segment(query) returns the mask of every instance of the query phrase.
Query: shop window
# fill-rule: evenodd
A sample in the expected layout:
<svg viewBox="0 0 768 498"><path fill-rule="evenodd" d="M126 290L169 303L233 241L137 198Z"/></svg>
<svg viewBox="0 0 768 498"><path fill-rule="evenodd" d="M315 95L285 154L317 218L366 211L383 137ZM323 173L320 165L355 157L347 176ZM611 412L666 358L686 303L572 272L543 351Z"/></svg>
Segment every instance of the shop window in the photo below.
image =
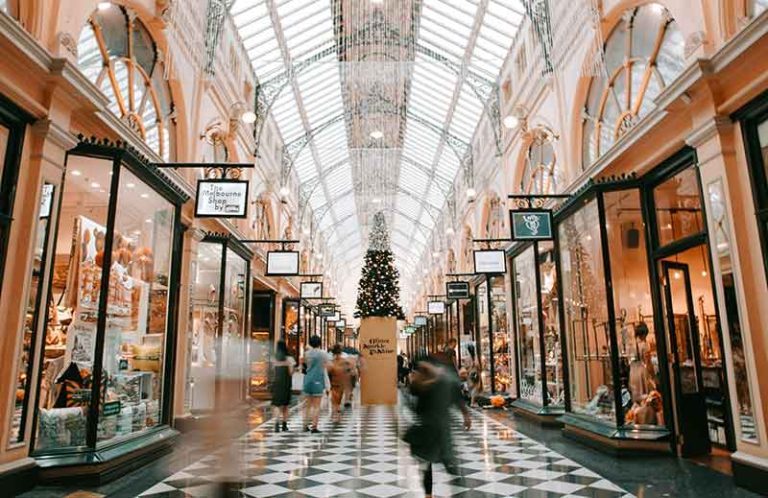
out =
<svg viewBox="0 0 768 498"><path fill-rule="evenodd" d="M570 398L572 411L586 415L615 424L616 420L610 338L610 327L606 305L604 262L597 200L593 199L559 223L558 228L562 282L562 295L564 307L570 382Z"/></svg>
<svg viewBox="0 0 768 498"><path fill-rule="evenodd" d="M525 167L520 187L521 192L528 194L550 195L557 193L562 179L560 169L557 164L553 142L554 136L548 129L538 128L532 131L533 139L527 151Z"/></svg>
<svg viewBox="0 0 768 498"><path fill-rule="evenodd" d="M192 413L199 413L214 409L216 366L218 362L216 343L219 326L219 311L221 292L221 274L223 255L223 245L219 243L200 242L197 247L197 255L192 288L192 342L190 352L188 369L190 377L187 392L189 408Z"/></svg>
<svg viewBox="0 0 768 498"><path fill-rule="evenodd" d="M546 404L551 407L564 407L565 400L562 349L560 339L559 304L559 289L557 278L555 259L554 243L550 241L538 242L537 251L537 262L539 275L540 297L540 305L543 328L543 356L546 387Z"/></svg>
<svg viewBox="0 0 768 498"><path fill-rule="evenodd" d="M167 400L170 369L166 362L170 308L175 285L172 281L173 244L178 221L176 213L183 199L153 188L159 178L147 184L140 175L139 161L131 160L131 166L115 162L113 157L91 157L69 153L63 186L54 250L51 282L46 304L47 317L38 403L36 451L73 447L93 447L100 442L105 444L144 432L163 423L163 405ZM96 154L113 152L100 149Z"/></svg>
<svg viewBox="0 0 768 498"><path fill-rule="evenodd" d="M754 373L751 369L754 362L748 360L748 350L743 332L739 310L739 298L736 284L737 274L734 267L730 234L730 222L727 210L725 193L722 180L718 179L707 186L708 212L711 218L711 224L714 228L713 239L717 256L716 263L718 267L724 298L725 316L731 352L730 358L736 397L737 416L739 423L741 440L752 443L759 443L759 436L754 411L751 384Z"/></svg>
<svg viewBox="0 0 768 498"><path fill-rule="evenodd" d="M197 257L192 282L192 336L188 367L187 404L191 413L198 414L209 412L215 408L219 399L236 400L242 399L245 393L246 372L245 321L246 286L249 270L247 260L231 248L227 239L209 237L197 244Z"/></svg>
<svg viewBox="0 0 768 498"><path fill-rule="evenodd" d="M498 394L513 393L513 360L510 354L509 335L507 328L507 303L505 281L504 277L491 277L491 293L492 315L491 319L494 375L494 392ZM441 316L438 321L443 324ZM444 325L442 331L444 337Z"/></svg>
<svg viewBox="0 0 768 498"><path fill-rule="evenodd" d="M147 29L132 11L113 4L110 8L95 10L82 32L78 44L78 63L85 76L101 90L109 101L109 109L124 121L154 152L168 162L172 157L174 126L172 117L173 105L169 88L164 76L164 68L157 47Z"/></svg>
<svg viewBox="0 0 768 498"><path fill-rule="evenodd" d="M539 312L536 280L535 275L536 269L535 248L531 246L513 260L513 273L516 287L515 292L516 298L517 340L518 350L520 398L539 405L543 405L542 394L542 378L539 324Z"/></svg>
<svg viewBox="0 0 768 498"><path fill-rule="evenodd" d="M32 374L34 347L41 314L43 273L48 255L49 221L53 204L54 186L44 182L41 191L41 199L34 230L35 235L33 248L32 263L28 277L29 285L27 296L25 300L25 318L23 328L23 338L20 361L17 368L15 401L11 424L10 442L15 443L23 441L24 437Z"/></svg>
<svg viewBox="0 0 768 498"><path fill-rule="evenodd" d="M689 167L656 187L653 192L655 209L658 241L659 246L663 246L689 236L695 235L704 231L698 178L695 168Z"/></svg>
<svg viewBox="0 0 768 498"><path fill-rule="evenodd" d="M484 281L476 287L475 292L477 299L478 332L477 343L477 350L481 367L481 378L482 386L486 391L490 392L492 388L490 365L491 364L490 324L488 297L488 282Z"/></svg>
<svg viewBox="0 0 768 498"><path fill-rule="evenodd" d="M101 412L112 416L100 416L98 428L98 441L109 441L141 431L159 424L161 419L161 401L164 397L165 381L165 351L169 302L168 288L170 273L175 211L173 205L159 194L151 190L122 165L117 190L119 202L115 215L105 338L102 360L102 389ZM130 413L131 424L126 423Z"/></svg>
<svg viewBox="0 0 768 498"><path fill-rule="evenodd" d="M609 250L618 353L624 425L664 425L662 387L659 369L659 354L657 349L644 228L641 206L641 198L639 190L624 190L604 193L604 197L607 242Z"/></svg>
<svg viewBox="0 0 768 498"><path fill-rule="evenodd" d="M640 6L627 11L607 39L604 46L605 54L606 76L597 77L592 81L584 111L584 119L582 133L582 167L586 168L606 152L623 135L654 108L654 99L674 80L680 75L684 67L684 38L674 20L663 6L654 3Z"/></svg>

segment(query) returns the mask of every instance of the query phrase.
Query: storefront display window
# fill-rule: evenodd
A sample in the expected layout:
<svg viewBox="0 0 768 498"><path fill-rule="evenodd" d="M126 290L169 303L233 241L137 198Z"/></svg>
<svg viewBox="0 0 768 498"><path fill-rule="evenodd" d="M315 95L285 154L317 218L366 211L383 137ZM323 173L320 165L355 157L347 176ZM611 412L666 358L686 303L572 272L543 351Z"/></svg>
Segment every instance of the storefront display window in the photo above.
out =
<svg viewBox="0 0 768 498"><path fill-rule="evenodd" d="M543 405L542 396L542 378L539 323L539 313L536 280L535 276L536 268L535 252L533 244L513 259L513 272L516 287L515 292L516 300L517 340L519 368L519 397L538 405Z"/></svg>
<svg viewBox="0 0 768 498"><path fill-rule="evenodd" d="M487 391L491 392L491 355L490 332L490 321L488 303L488 284L486 280L476 286L478 326L478 337L477 339L479 359L481 366L481 380L483 388Z"/></svg>
<svg viewBox="0 0 768 498"><path fill-rule="evenodd" d="M228 237L208 236L197 245L197 257L191 297L193 335L189 358L190 376L187 389L190 411L194 414L208 413L217 406L217 401L223 396L229 401L242 399L245 395L246 363L249 354L245 337L247 281L249 272L249 266L244 256L232 246L233 242Z"/></svg>
<svg viewBox="0 0 768 498"><path fill-rule="evenodd" d="M492 319L491 317L494 376L494 393L503 394L513 392L513 359L510 353L509 334L507 328L507 304L505 280L503 277L489 277L491 288ZM438 318L442 321L442 317Z"/></svg>
<svg viewBox="0 0 768 498"><path fill-rule="evenodd" d="M168 293L174 225L174 206L157 193L153 191L123 166L120 171L118 191L119 204L115 216L109 291L106 310L106 329L102 359L102 396L98 429L98 441L108 441L153 427L160 423L164 384L164 366L168 311Z"/></svg>
<svg viewBox="0 0 768 498"><path fill-rule="evenodd" d="M25 311L21 357L18 365L15 401L11 425L10 441L14 443L23 441L24 436L24 424L26 420L26 411L29 404L31 373L36 335L41 315L43 272L46 265L51 210L53 205L54 186L44 182L41 191L41 201L35 226L35 237L33 249L32 263L29 276L29 287L27 297L25 301Z"/></svg>
<svg viewBox="0 0 768 498"><path fill-rule="evenodd" d="M561 413L565 401L563 364L560 337L559 287L557 283L557 273L554 242L550 241L541 241L529 245L513 259L513 265L516 284L513 290L517 307L516 314L516 328L519 362L519 398L537 407L558 408ZM518 407L531 409L524 404L518 403Z"/></svg>
<svg viewBox="0 0 768 498"><path fill-rule="evenodd" d="M739 300L736 283L737 275L734 269L730 236L730 225L722 180L718 179L707 186L708 213L714 228L713 239L716 248L717 262L724 298L728 335L730 342L731 358L737 405L741 440L753 443L759 443L759 436L755 418L751 391L752 367L753 363L747 360L747 350L739 313Z"/></svg>
<svg viewBox="0 0 768 498"><path fill-rule="evenodd" d="M692 168L688 168L670 178L654 189L654 201L656 217L657 232L660 246L663 246L691 235L701 233L704 229L698 180L696 171Z"/></svg>
<svg viewBox="0 0 768 498"><path fill-rule="evenodd" d="M110 290L102 287L102 275L108 234L106 230L110 197L111 174L113 170L113 160L80 156L70 156L64 181L53 265L50 296L46 306L48 316L44 344L43 366L39 393L38 432L36 442L37 450L87 445L86 435L88 426L95 422L89 409L93 386L97 325L101 311L101 295Z"/></svg>
<svg viewBox="0 0 768 498"><path fill-rule="evenodd" d="M124 152L105 147L84 145L80 150L88 156L69 153L63 186L50 288L45 309L47 313L38 403L36 451L68 447L94 446L148 430L163 423L163 405L166 401L170 370L165 362L173 297L178 289L172 273L178 258L174 258L174 242L177 236L179 206L185 199L167 187L159 176L147 172L148 182L139 174L144 164ZM125 157L125 162L115 162L114 157Z"/></svg>
<svg viewBox="0 0 768 498"><path fill-rule="evenodd" d="M610 259L619 364L619 374L625 425L664 425L661 379L649 278L644 224L642 214L640 193L637 188L603 193L605 209L606 231Z"/></svg>
<svg viewBox="0 0 768 498"><path fill-rule="evenodd" d="M593 199L559 223L558 229L562 283L562 292L569 366L571 408L573 412L584 414L615 424L616 420L608 318L606 306L606 295L603 253L597 200Z"/></svg>
<svg viewBox="0 0 768 498"><path fill-rule="evenodd" d="M542 241L537 244L537 259L539 276L541 316L543 327L543 359L545 367L546 395L545 403L551 407L564 407L564 382L562 352L560 337L559 304L559 290L555 260L554 243L550 241Z"/></svg>
<svg viewBox="0 0 768 498"><path fill-rule="evenodd" d="M583 158L582 167L586 168L612 147L615 142L654 108L654 99L680 75L685 66L684 37L668 10L660 4L652 3L635 7L625 13L618 24L607 38L604 47L607 79L603 75L592 80L584 112L582 144Z"/></svg>
<svg viewBox="0 0 768 498"><path fill-rule="evenodd" d="M298 343L299 339L300 325L299 317L300 311L300 301L293 299L283 299L282 322L282 333L280 338L286 341L288 347L289 355L299 359L301 351ZM324 336L325 331L321 331L321 338L325 339Z"/></svg>
<svg viewBox="0 0 768 498"><path fill-rule="evenodd" d="M222 244L213 242L200 242L197 248L197 258L194 270L191 301L192 315L192 342L190 351L188 368L190 373L188 392L190 411L194 413L213 409L215 405L215 387L217 356L216 339L218 335L219 319L219 306L221 294L221 274L223 254L224 250Z"/></svg>

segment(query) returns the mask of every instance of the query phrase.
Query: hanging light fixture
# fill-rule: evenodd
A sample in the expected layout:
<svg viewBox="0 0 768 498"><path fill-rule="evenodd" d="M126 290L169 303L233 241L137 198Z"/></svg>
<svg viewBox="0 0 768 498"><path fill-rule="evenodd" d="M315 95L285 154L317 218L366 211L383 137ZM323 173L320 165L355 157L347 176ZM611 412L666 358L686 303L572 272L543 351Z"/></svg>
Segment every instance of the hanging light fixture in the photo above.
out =
<svg viewBox="0 0 768 498"><path fill-rule="evenodd" d="M466 194L469 199L474 199L476 196L476 190L473 188L471 187L467 189Z"/></svg>
<svg viewBox="0 0 768 498"><path fill-rule="evenodd" d="M384 135L382 131L378 130L374 130L369 134L370 138L377 140L381 139Z"/></svg>
<svg viewBox="0 0 768 498"><path fill-rule="evenodd" d="M256 122L257 117L254 111L245 111L241 116L241 120L242 122L248 124L252 124Z"/></svg>
<svg viewBox="0 0 768 498"><path fill-rule="evenodd" d="M100 11L104 11L110 8L111 8L112 4L110 1L102 1L97 4L97 9Z"/></svg>
<svg viewBox="0 0 768 498"><path fill-rule="evenodd" d="M504 126L508 129L512 129L516 128L519 124L519 118L513 115L507 115L503 120L503 122Z"/></svg>

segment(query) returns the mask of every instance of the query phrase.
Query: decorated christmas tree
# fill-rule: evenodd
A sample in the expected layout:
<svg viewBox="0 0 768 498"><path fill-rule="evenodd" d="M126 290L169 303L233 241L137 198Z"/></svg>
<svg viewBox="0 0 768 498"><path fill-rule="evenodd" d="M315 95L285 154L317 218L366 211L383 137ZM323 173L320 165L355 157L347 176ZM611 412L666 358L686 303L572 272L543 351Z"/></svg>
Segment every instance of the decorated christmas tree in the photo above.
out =
<svg viewBox="0 0 768 498"><path fill-rule="evenodd" d="M384 215L380 212L374 215L374 220L369 240L369 247L366 253L364 266L362 270L358 290L357 305L354 317L362 318L369 317L394 317L400 319L404 318L403 311L399 303L399 273L395 266Z"/></svg>

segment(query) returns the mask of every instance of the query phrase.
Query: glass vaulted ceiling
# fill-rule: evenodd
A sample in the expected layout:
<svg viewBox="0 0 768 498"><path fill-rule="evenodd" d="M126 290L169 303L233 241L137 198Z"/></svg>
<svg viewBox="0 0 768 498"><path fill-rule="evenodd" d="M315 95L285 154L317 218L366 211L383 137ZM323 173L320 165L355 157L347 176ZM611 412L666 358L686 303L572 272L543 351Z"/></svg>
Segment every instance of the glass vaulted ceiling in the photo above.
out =
<svg viewBox="0 0 768 498"><path fill-rule="evenodd" d="M494 83L525 13L521 0L421 0L380 0L234 0L229 8L260 83L264 85L308 59L324 51L328 54L300 71L275 99L270 111L286 145L312 133L313 138L295 159L294 167L302 184L317 185L309 198L317 225L326 235L336 263L344 265L347 274L360 268L365 247L367 213L384 208L390 223L393 250L405 282L414 282L415 269L461 165L457 152L442 141L441 129L469 144L485 108L468 81L458 76L462 68ZM409 68L404 101L394 103L405 108L405 126L398 126L397 140L387 140L386 146L397 150L397 171L386 177L391 194L381 207L369 207L370 200L357 192L352 151L367 146L351 142L349 137L358 136L349 126L361 126L366 117L351 119L349 113L354 101L344 76L343 63L352 51L343 45L367 39L353 37L374 19L397 19L409 21L412 31L403 28L402 39L394 42L400 49L395 61ZM391 65L393 56L391 51L385 58ZM406 46L416 50L402 50Z"/></svg>

